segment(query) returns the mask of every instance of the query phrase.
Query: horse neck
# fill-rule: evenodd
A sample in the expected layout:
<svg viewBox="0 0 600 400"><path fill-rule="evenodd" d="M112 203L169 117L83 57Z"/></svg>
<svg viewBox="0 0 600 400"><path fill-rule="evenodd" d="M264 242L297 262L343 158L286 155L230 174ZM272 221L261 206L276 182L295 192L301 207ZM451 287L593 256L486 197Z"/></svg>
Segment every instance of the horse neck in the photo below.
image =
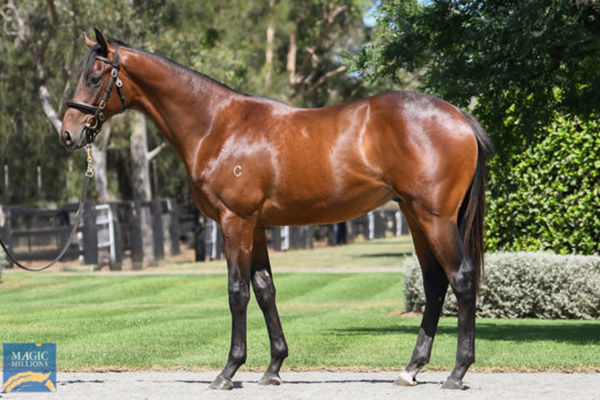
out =
<svg viewBox="0 0 600 400"><path fill-rule="evenodd" d="M147 114L154 122L163 135L181 156L185 160L194 155L189 152L195 151L199 142L211 132L220 111L231 99L239 94L208 78L155 55L128 49L124 55L122 65L133 87L131 103L131 107Z"/></svg>

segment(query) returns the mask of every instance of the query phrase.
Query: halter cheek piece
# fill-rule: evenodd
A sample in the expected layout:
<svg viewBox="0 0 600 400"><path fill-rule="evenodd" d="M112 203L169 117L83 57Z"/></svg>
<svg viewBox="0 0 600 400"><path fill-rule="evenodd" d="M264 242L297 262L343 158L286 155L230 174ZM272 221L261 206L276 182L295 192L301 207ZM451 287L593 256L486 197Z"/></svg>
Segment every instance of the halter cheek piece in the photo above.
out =
<svg viewBox="0 0 600 400"><path fill-rule="evenodd" d="M118 77L120 66L119 62L120 58L119 46L115 44L115 56L113 60L100 56L96 55L96 59L112 66L111 75L110 80L105 90L104 95L98 106L93 105L79 101L73 100L68 100L64 103L67 107L74 108L84 113L91 114L85 125L86 138L88 143L92 143L101 130L103 123L105 119L103 111L105 109L113 88L115 84L124 110L126 106L124 94L122 88L122 82Z"/></svg>

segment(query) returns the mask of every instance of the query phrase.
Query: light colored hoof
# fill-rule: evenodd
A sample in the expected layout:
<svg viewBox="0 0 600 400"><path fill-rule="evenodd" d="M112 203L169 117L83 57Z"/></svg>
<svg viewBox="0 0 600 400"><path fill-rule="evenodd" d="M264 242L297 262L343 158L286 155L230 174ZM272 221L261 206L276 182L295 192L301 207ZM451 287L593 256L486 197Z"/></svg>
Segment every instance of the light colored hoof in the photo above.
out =
<svg viewBox="0 0 600 400"><path fill-rule="evenodd" d="M416 380L415 379L412 375L405 371L402 371L400 375L394 383L395 385L404 386L416 386L417 384Z"/></svg>
<svg viewBox="0 0 600 400"><path fill-rule="evenodd" d="M276 374L269 373L265 373L259 381L258 384L261 385L277 385L275 386L281 385L281 378Z"/></svg>
<svg viewBox="0 0 600 400"><path fill-rule="evenodd" d="M221 375L218 375L216 379L209 385L209 388L217 390L232 390L234 386L232 381L231 380L226 378Z"/></svg>

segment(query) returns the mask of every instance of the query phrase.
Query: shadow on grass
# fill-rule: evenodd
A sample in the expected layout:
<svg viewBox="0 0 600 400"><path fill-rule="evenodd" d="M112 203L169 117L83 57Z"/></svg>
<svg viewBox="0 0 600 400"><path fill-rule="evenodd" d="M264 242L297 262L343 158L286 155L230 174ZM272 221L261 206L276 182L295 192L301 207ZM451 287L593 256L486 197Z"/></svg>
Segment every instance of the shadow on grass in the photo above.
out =
<svg viewBox="0 0 600 400"><path fill-rule="evenodd" d="M579 322L575 321L545 321L539 324L531 323L526 321L507 323L500 321L482 321L477 323L476 335L479 340L502 341L508 340L519 342L549 341L582 345L600 344L600 321ZM333 335L344 336L369 335L418 334L418 323L412 326L404 326L400 325L394 326L370 328L366 327L354 327L332 330ZM439 326L437 335L457 335L457 327Z"/></svg>
<svg viewBox="0 0 600 400"><path fill-rule="evenodd" d="M356 257L361 258L393 258L391 257L397 258L401 258L408 257L412 256L413 252L391 252L389 253L383 253L365 254L361 254Z"/></svg>

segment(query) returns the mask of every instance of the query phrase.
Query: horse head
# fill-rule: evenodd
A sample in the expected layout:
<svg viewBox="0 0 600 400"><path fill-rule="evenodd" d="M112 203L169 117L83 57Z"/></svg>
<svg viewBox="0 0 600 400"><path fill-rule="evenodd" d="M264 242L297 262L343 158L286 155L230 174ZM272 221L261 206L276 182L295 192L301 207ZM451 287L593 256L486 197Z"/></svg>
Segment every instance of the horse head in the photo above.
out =
<svg viewBox="0 0 600 400"><path fill-rule="evenodd" d="M67 109L63 118L60 138L66 148L72 150L82 147L92 142L101 129L103 123L112 116L125 110L126 106L125 90L119 75L121 66L120 61L120 52L118 44L107 41L99 30L95 29L96 37L96 43L86 36L85 41L90 50L82 61L81 71L73 99L66 102Z"/></svg>

